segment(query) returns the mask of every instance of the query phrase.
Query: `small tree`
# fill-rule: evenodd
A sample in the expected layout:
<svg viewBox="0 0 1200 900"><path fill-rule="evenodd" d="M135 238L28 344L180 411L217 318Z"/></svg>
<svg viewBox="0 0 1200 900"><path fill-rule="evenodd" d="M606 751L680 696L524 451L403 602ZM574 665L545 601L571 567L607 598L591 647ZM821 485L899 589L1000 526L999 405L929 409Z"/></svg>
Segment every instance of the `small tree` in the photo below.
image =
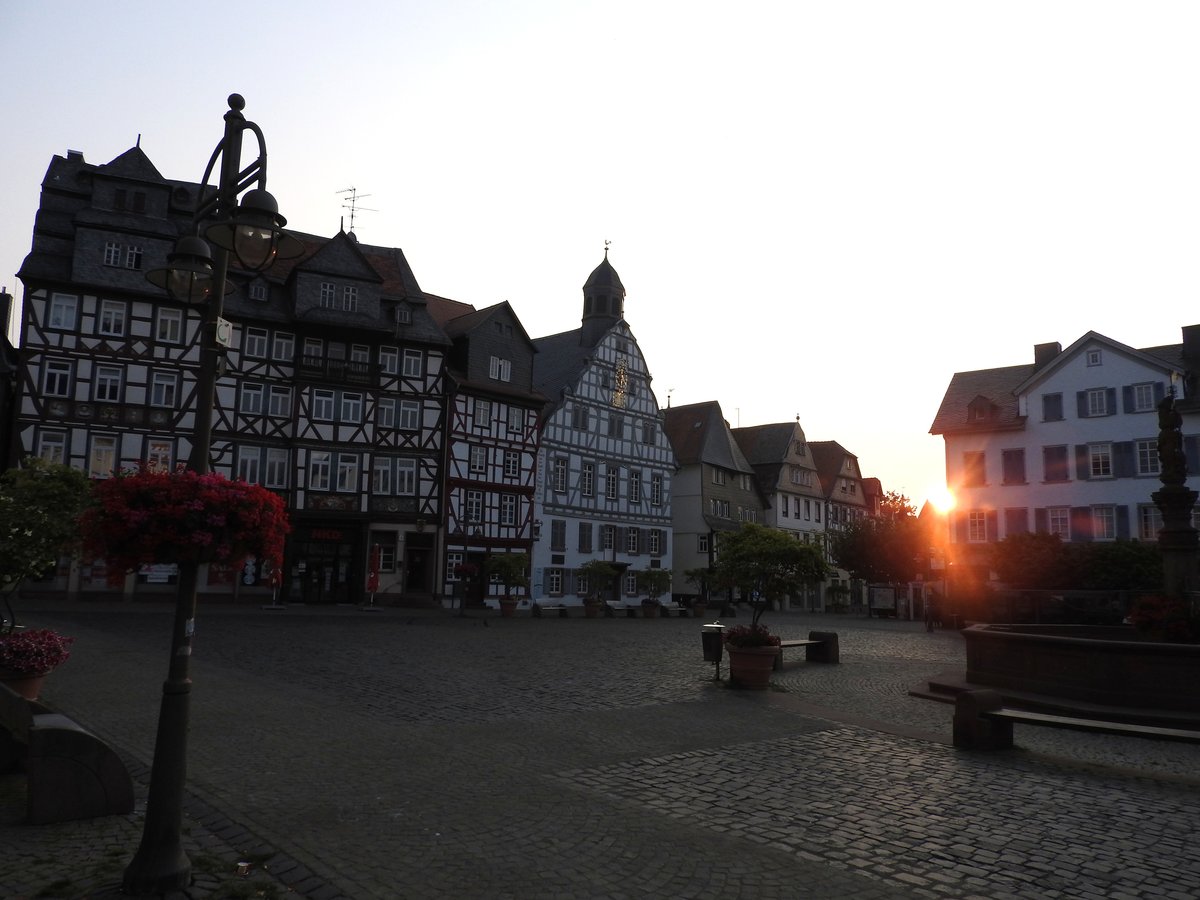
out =
<svg viewBox="0 0 1200 900"><path fill-rule="evenodd" d="M484 570L490 576L495 576L502 584L505 599L510 599L514 588L527 588L529 584L528 573L528 554L521 552L515 553L499 553L488 556L484 564Z"/></svg>
<svg viewBox="0 0 1200 900"><path fill-rule="evenodd" d="M10 627L14 622L10 598L24 581L42 575L64 554L69 553L79 541L80 531L77 519L90 500L90 482L83 473L68 466L49 463L31 456L25 460L21 468L7 471L0 478L0 590L7 612L7 621Z"/></svg>
<svg viewBox="0 0 1200 900"><path fill-rule="evenodd" d="M827 567L819 551L811 545L803 543L783 532L753 523L744 523L738 531L722 535L715 572L718 580L739 586L745 593L750 592L754 596L752 626L756 626L763 612L771 602L796 593L806 584L823 580L827 573Z"/></svg>
<svg viewBox="0 0 1200 900"><path fill-rule="evenodd" d="M670 588L672 576L671 570L660 569L640 570L636 572L636 579L638 590L646 593L650 601L657 603L660 596Z"/></svg>
<svg viewBox="0 0 1200 900"><path fill-rule="evenodd" d="M587 578L588 590L585 600L598 603L605 592L610 589L616 578L619 570L609 563L598 559L592 559L582 564L577 573Z"/></svg>

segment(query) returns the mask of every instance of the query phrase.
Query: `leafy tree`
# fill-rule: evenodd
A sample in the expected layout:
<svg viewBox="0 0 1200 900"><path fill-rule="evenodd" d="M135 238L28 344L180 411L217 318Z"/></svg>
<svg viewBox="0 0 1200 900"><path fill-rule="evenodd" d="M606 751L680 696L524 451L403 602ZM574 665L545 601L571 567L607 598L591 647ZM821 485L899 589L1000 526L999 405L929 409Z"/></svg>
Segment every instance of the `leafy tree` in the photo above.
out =
<svg viewBox="0 0 1200 900"><path fill-rule="evenodd" d="M771 602L800 592L804 585L823 580L827 573L827 567L819 551L781 531L752 523L744 523L738 531L722 534L715 571L717 581L740 587L745 595L757 592L752 625L757 623L762 613Z"/></svg>
<svg viewBox="0 0 1200 900"><path fill-rule="evenodd" d="M68 466L48 463L38 458L27 458L21 468L9 470L0 476L0 593L8 610L8 622L14 621L9 599L24 581L41 575L78 543L80 534L77 518L90 501L90 482L83 473Z"/></svg>
<svg viewBox="0 0 1200 900"><path fill-rule="evenodd" d="M657 602L659 597L670 588L672 573L670 569L652 569L639 570L635 573L638 589L645 592L651 601Z"/></svg>
<svg viewBox="0 0 1200 900"><path fill-rule="evenodd" d="M578 570L578 574L585 576L588 581L588 589L587 600L598 603L605 592L610 589L619 572L617 568L611 564L599 559L591 559L581 565Z"/></svg>
<svg viewBox="0 0 1200 900"><path fill-rule="evenodd" d="M831 557L837 566L850 572L853 577L875 583L897 584L914 580L918 572L924 571L929 545L928 537L912 511L911 504L898 504L889 508L887 516L862 518L829 535ZM887 496L895 496L902 500L907 499L892 492Z"/></svg>
<svg viewBox="0 0 1200 900"><path fill-rule="evenodd" d="M524 553L496 553L487 557L484 564L484 570L490 576L496 576L503 586L504 598L510 598L514 588L525 588L529 586L528 571L528 556Z"/></svg>
<svg viewBox="0 0 1200 900"><path fill-rule="evenodd" d="M886 491L879 505L878 517L884 519L902 519L916 516L917 509L907 496L895 491Z"/></svg>
<svg viewBox="0 0 1200 900"><path fill-rule="evenodd" d="M1066 547L1058 535L1041 532L1010 535L992 546L990 564L1000 581L1013 588L1054 590L1070 586L1071 576Z"/></svg>
<svg viewBox="0 0 1200 900"><path fill-rule="evenodd" d="M1122 540L1108 542L1064 543L1058 536L1044 533L1026 533L1007 537L993 546L990 563L1000 581L1013 588L1051 590L1111 590L1152 591L1162 588L1162 566L1161 553L1156 543Z"/></svg>

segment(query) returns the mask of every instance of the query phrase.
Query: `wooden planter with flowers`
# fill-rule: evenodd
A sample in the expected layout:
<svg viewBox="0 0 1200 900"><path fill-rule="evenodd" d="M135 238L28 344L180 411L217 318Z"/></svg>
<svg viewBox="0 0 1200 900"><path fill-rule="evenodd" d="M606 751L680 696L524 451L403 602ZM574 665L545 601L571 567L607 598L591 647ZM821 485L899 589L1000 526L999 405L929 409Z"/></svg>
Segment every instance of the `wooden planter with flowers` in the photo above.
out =
<svg viewBox="0 0 1200 900"><path fill-rule="evenodd" d="M218 473L200 474L190 470L166 471L144 467L96 482L93 488L94 503L80 518L85 553L91 558L105 561L110 582L119 583L125 574L148 564L173 563L181 565L213 563L240 567L249 556L265 562L261 570L270 571L282 562L285 537L290 530L285 504L279 496L260 486L241 481L232 481Z"/></svg>

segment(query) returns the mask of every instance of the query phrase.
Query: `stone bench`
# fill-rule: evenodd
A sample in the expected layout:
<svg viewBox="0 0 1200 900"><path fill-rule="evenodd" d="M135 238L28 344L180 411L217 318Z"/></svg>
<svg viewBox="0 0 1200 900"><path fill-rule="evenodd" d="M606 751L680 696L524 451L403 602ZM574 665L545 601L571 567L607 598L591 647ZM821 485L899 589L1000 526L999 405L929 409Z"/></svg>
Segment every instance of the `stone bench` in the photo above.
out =
<svg viewBox="0 0 1200 900"><path fill-rule="evenodd" d="M835 664L840 662L840 651L837 632L810 631L808 639L801 639L781 640L773 668L776 671L782 670L783 654L784 649L804 648L806 661Z"/></svg>
<svg viewBox="0 0 1200 900"><path fill-rule="evenodd" d="M4 685L0 685L0 771L10 771L23 767L27 777L27 817L30 824L44 824L131 813L134 805L132 780L124 764L109 746L65 715L52 712L37 702L27 700Z"/></svg>
<svg viewBox="0 0 1200 900"><path fill-rule="evenodd" d="M1200 743L1200 731L1097 719L1035 712L1005 707L1002 695L995 690L981 689L961 692L956 698L953 725L953 742L955 747L962 749L988 750L1013 748L1013 724L1037 725L1108 734L1176 741Z"/></svg>
<svg viewBox="0 0 1200 900"><path fill-rule="evenodd" d="M545 605L534 603L531 607L532 616L538 618L542 617L544 613L551 613L556 612L560 618L568 618L568 609L570 608L565 605Z"/></svg>

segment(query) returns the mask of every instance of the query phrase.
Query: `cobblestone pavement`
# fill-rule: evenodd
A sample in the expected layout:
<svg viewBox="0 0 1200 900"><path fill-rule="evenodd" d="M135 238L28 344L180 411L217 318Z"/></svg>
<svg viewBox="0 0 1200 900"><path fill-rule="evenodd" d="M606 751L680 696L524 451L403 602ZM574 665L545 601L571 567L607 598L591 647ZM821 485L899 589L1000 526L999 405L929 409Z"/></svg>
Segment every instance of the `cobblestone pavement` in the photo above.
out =
<svg viewBox="0 0 1200 900"><path fill-rule="evenodd" d="M186 841L198 875L190 897L437 898L1191 898L1200 896L1200 747L1018 726L1016 751L968 754L949 746L952 707L907 696L907 689L935 674L963 669L962 639L954 632L926 633L918 623L787 613L767 620L787 638L815 628L840 633L841 665L807 664L796 651L768 692L729 691L701 659L699 623L692 619L515 619L331 607L276 610L206 606L200 613L193 671ZM155 604L45 604L24 619L78 636L72 659L48 681L42 697L120 749L141 783L139 809L131 816L36 828L20 824L20 780L0 781L0 897L109 897L138 841L170 629L170 609ZM238 860L252 862L251 875L233 875Z"/></svg>

